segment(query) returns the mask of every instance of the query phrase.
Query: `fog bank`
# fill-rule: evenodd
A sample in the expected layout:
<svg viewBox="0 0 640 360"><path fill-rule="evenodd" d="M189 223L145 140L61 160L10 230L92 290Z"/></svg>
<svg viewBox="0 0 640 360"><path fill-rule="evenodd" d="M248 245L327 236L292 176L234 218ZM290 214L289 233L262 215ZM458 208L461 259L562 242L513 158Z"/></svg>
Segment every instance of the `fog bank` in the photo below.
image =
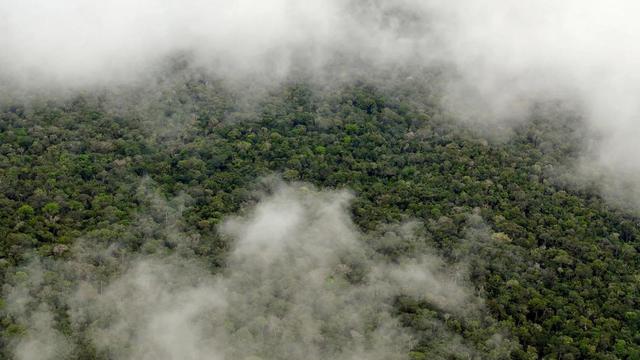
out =
<svg viewBox="0 0 640 360"><path fill-rule="evenodd" d="M25 360L70 358L82 343L100 356L113 359L345 359L405 359L419 337L400 321L394 303L401 296L429 303L434 309L453 316L475 318L482 309L482 302L467 285L459 272L428 251L392 262L373 251L352 222L348 210L351 194L343 191L315 191L306 186L278 184L254 206L224 222L220 231L234 241L227 267L217 274L211 274L197 257L186 254L189 240L177 232L174 217L185 202L179 199L169 204L143 188L140 196L147 198L153 206L166 214L165 236L175 242L174 251L150 250L159 239L152 238L142 245L147 255L123 254L122 244L78 240L71 259L57 260L34 258L29 266L15 270L4 290L7 306L5 311L25 327L25 333L12 343L16 358ZM447 329L442 321L436 317L422 320L430 322L433 359L452 355L476 356L475 346ZM484 351L509 352L509 341L492 341ZM410 236L410 228L397 230L398 237ZM60 305L67 309L60 314ZM143 216L141 226L147 226Z"/></svg>
<svg viewBox="0 0 640 360"><path fill-rule="evenodd" d="M291 0L250 1L194 0L136 1L28 0L20 1L2 0L0 4L0 75L4 91L21 89L27 94L34 91L104 87L143 82L165 67L167 57L185 57L194 67L223 78L264 85L275 84L296 74L303 74L318 81L364 77L375 81L381 74L410 69L408 73L436 67L446 69L448 81L442 99L443 104L460 119L470 123L512 124L525 120L534 102L559 99L573 104L586 119L586 124L596 136L585 140L584 156L574 171L585 177L604 178L603 189L620 197L628 189L637 194L637 181L640 177L640 163L634 156L640 149L636 139L640 132L640 102L636 95L640 87L640 26L636 20L640 7L636 1L620 0L611 2L567 0L518 1L498 0L479 2L435 0L361 1L313 0L302 3ZM635 194L630 200L640 200Z"/></svg>

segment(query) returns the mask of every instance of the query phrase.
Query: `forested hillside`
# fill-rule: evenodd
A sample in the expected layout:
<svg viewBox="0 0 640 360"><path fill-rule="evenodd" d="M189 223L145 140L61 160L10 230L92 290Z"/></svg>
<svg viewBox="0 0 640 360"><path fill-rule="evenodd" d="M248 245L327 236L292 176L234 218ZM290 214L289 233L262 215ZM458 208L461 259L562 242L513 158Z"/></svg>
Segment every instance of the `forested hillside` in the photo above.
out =
<svg viewBox="0 0 640 360"><path fill-rule="evenodd" d="M300 81L272 89L249 106L239 96L215 81L194 77L157 91L155 100L143 104L134 94L126 101L107 94L88 93L63 100L33 99L29 101L3 100L0 116L0 266L3 285L2 358L12 358L12 345L31 330L7 308L13 289L32 281L28 268L37 260L45 269L50 263L70 260L87 247L119 244L116 258L160 251L172 253L177 237L189 239L190 254L207 262L210 273L224 272L232 243L218 231L222 221L256 203L255 192L264 178L279 177L285 182L304 182L321 189L345 189L355 194L350 209L355 223L378 254L390 261L431 249L452 267L463 268L464 280L482 303L474 313L453 313L428 302L398 296L392 305L401 322L417 334L410 359L463 358L640 359L640 261L636 253L640 244L639 218L606 203L593 187L574 188L558 181L558 170L569 168L580 150L580 119L554 104L540 103L529 120L496 137L455 121L427 92L422 101L363 82L327 92ZM53 326L77 345L73 359L112 358L96 349L69 319L69 304L59 300L61 295L73 291L78 284L61 272L45 272L36 284L27 288L32 299L23 305L26 313L44 303L54 310ZM416 241L377 241L376 234L384 234L389 226L408 223L418 227ZM92 257L88 278L106 285L120 270L106 259ZM459 347L446 346L434 321L458 336ZM159 200L166 204L162 212L156 205Z"/></svg>

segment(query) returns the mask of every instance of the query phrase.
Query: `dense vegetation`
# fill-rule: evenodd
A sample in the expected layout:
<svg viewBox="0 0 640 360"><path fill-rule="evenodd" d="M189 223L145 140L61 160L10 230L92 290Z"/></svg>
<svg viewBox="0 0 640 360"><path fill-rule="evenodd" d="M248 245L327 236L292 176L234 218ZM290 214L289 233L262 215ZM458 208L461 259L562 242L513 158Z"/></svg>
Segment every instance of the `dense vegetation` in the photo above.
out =
<svg viewBox="0 0 640 360"><path fill-rule="evenodd" d="M216 233L216 225L227 215L239 211L252 197L251 191L260 177L278 174L287 181L304 181L322 188L348 188L356 194L352 210L356 224L366 231L375 231L386 224L420 220L426 242L452 263L468 263L470 281L486 303L487 319L452 317L427 304L398 299L397 307L405 323L425 335L410 356L416 359L430 359L430 344L424 317L444 318L448 327L481 349L498 328L518 343L511 355L515 359L640 358L639 256L640 234L637 218L609 207L594 191L559 186L554 180L554 169L571 162L579 150L579 120L555 110L553 105L540 106L529 121L516 128L506 141L491 141L452 121L434 102L419 103L363 83L328 93L300 83L290 84L259 99L259 105L248 108L214 82L192 79L171 87L154 102L139 107L117 106L105 96L85 95L57 102L5 103L0 114L0 261L3 283L15 280L15 269L28 262L32 250L44 258L65 258L78 238L125 243L129 252L144 252L140 239L156 236L153 229L131 226L150 205L138 195L141 182L151 181L167 199L182 195L188 199L176 227L194 239L193 252L207 259L213 272L224 266L229 244ZM1 320L4 345L25 331L7 314ZM379 246L377 250L390 258L415 251L410 245ZM489 226L492 235L488 237L474 233L474 227ZM78 357L91 358L89 350Z"/></svg>

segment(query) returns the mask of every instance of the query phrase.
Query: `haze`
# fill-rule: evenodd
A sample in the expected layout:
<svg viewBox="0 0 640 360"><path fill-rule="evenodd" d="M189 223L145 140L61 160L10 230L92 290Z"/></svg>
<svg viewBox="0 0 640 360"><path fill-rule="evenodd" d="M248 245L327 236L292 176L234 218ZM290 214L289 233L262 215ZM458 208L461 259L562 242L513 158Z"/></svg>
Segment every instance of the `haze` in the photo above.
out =
<svg viewBox="0 0 640 360"><path fill-rule="evenodd" d="M445 65L454 69L455 80L448 84L444 104L460 119L472 122L509 124L527 118L530 103L560 98L580 110L598 141L586 138L583 160L572 169L583 176L601 179L604 191L640 201L636 180L640 174L640 164L634 156L640 149L636 139L640 132L640 103L636 94L640 86L640 26L636 20L640 7L636 1L515 1L497 0L479 2L434 0L364 1L310 0L303 3L289 0L247 1L157 1L2 0L0 6L0 76L6 89L36 91L101 87L140 81L154 71L166 57L187 54L195 64L220 77L274 84L289 77L293 72L310 74L320 79L334 73L338 63L342 74L365 74L373 80L385 72Z"/></svg>

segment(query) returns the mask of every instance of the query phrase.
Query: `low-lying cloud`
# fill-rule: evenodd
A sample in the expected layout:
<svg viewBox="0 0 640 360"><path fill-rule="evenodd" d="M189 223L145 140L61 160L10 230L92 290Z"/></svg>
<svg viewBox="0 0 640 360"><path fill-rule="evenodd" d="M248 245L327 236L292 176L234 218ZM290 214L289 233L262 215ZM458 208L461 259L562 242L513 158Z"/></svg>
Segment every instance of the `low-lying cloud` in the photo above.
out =
<svg viewBox="0 0 640 360"><path fill-rule="evenodd" d="M575 170L583 177L603 177L602 189L619 194L628 188L637 193L636 181L640 176L640 164L634 156L640 149L636 139L640 132L640 102L636 95L640 87L640 46L640 26L636 20L640 7L636 1L622 0L612 2L568 0L517 1L495 0L480 2L433 0L363 1L313 0L302 3L292 0L242 1L204 0L129 1L33 0L15 1L5 0L0 3L0 78L5 85L2 90L82 89L140 82L161 70L166 57L185 56L196 67L220 77L245 80L251 83L272 84L301 73L321 81L362 77L375 81L380 74L409 69L444 67L450 72L443 102L452 113L469 122L509 124L525 120L533 103L553 99L562 99L574 105L586 119L585 126L598 136L585 140L584 155ZM620 186L621 179L632 179Z"/></svg>
<svg viewBox="0 0 640 360"><path fill-rule="evenodd" d="M394 302L400 295L425 302L442 312L473 317L481 308L482 302L439 257L426 253L391 261L374 252L351 221L348 210L351 195L344 191L319 192L300 185L292 186L279 184L251 209L224 222L220 231L234 242L227 266L218 274L211 274L196 257L181 255L181 251L151 253L147 255L122 255L115 243L100 249L96 243L78 241L73 258L54 261L36 258L29 267L15 272L9 284L5 285L6 311L27 330L12 345L17 360L66 359L77 353L81 344L101 357L115 359L364 359L405 359L417 340L414 331L404 326L397 316ZM438 326L439 354L475 354L473 347L434 318L432 326ZM66 309L62 315L51 308L62 304ZM61 277L57 283L46 280L55 273ZM70 280L75 290L60 291L59 286L69 286Z"/></svg>

